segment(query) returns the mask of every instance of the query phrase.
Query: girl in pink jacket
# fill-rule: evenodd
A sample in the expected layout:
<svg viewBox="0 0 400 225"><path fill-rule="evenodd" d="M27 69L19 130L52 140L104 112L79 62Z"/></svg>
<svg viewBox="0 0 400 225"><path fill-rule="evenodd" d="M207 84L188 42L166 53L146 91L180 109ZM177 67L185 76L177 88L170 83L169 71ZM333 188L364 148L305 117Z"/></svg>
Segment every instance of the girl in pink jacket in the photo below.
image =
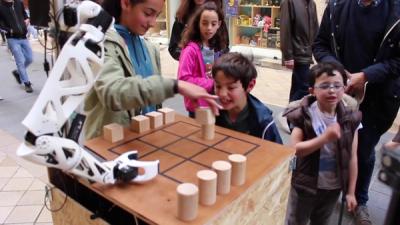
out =
<svg viewBox="0 0 400 225"><path fill-rule="evenodd" d="M211 74L211 68L214 61L220 54L221 50L226 49L227 41L222 29L220 29L221 25L225 27L223 12L214 2L207 2L197 9L195 13L189 22L188 26L183 35L180 45L182 49L179 62L178 73L178 79L186 81L195 84L204 88L210 93L212 93L214 84ZM186 97L184 99L185 106L189 113L189 116L194 117L194 113L196 106L207 106L206 101L199 100L196 104Z"/></svg>

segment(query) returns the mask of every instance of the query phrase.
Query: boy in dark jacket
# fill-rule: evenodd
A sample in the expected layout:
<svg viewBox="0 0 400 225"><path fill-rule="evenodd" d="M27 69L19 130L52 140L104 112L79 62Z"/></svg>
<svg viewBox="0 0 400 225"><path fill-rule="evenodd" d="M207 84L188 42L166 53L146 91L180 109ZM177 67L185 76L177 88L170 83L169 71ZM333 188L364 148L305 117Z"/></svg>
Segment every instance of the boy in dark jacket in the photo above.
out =
<svg viewBox="0 0 400 225"><path fill-rule="evenodd" d="M355 194L357 175L357 135L361 119L361 113L345 106L342 100L347 79L345 71L342 66L336 63L322 63L310 68L310 95L306 96L301 100L293 103L285 112L289 122L294 126L291 136L291 144L295 148L297 158L296 167L293 172L286 219L286 225L304 225L308 223L321 225L328 224L329 218L332 213L341 191L345 197L349 211L353 211L357 205Z"/></svg>
<svg viewBox="0 0 400 225"><path fill-rule="evenodd" d="M220 97L220 102L224 109L216 119L216 125L231 129L271 141L282 144L282 140L280 136L277 128L273 120L272 111L269 109L255 97L249 93L254 87L256 82L257 72L253 64L245 57L238 53L227 53L219 58L214 65L212 69L212 74L214 79L216 95Z"/></svg>

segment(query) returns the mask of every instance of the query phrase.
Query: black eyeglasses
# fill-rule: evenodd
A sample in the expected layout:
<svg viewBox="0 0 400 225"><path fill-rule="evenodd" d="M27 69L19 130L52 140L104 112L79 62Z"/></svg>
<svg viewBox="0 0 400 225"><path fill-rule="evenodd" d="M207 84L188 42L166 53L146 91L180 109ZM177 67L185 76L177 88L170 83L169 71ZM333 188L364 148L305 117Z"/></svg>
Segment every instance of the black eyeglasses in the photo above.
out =
<svg viewBox="0 0 400 225"><path fill-rule="evenodd" d="M314 86L314 88L315 88L323 90L329 90L333 89L333 90L337 91L341 90L344 86L343 84L339 84L333 83L335 84L329 83L322 83L322 84Z"/></svg>

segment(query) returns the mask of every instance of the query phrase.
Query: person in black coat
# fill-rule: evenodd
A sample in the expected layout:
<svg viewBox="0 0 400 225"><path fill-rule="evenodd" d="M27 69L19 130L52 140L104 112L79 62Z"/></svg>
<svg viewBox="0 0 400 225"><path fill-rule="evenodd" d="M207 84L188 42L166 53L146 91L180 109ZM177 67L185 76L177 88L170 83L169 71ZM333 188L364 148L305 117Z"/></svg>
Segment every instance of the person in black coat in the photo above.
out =
<svg viewBox="0 0 400 225"><path fill-rule="evenodd" d="M363 128L359 130L358 151L358 167L359 175L357 180L356 195L358 206L356 212L356 219L358 224L371 224L367 208L368 192L375 162L375 148L382 134L390 128L397 114L400 104L400 0L331 0L325 10L321 23L319 32L313 46L313 52L315 59L319 62L335 61L341 63L348 72L349 78L349 84L347 88L347 93L358 96L358 99L363 100L360 106Z"/></svg>

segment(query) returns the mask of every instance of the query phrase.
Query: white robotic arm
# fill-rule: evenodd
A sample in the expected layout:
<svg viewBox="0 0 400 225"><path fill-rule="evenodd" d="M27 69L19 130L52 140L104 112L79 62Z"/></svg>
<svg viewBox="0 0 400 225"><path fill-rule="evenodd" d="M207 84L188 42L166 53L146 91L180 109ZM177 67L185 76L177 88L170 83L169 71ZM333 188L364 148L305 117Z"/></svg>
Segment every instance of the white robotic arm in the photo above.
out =
<svg viewBox="0 0 400 225"><path fill-rule="evenodd" d="M90 1L83 1L76 8L78 23L75 27L75 32L65 44L37 100L31 110L22 123L28 130L25 140L17 150L17 155L33 162L58 169L101 183L114 183L118 181L129 182L145 182L155 177L158 173L158 161L144 162L137 161L137 151L126 152L113 161L102 162L89 153L75 142L69 139L54 136L62 127L83 100L85 95L93 85L101 69L104 59L104 47L103 42L106 30L113 24L113 19L98 5ZM145 172L139 176L138 168L142 168Z"/></svg>

